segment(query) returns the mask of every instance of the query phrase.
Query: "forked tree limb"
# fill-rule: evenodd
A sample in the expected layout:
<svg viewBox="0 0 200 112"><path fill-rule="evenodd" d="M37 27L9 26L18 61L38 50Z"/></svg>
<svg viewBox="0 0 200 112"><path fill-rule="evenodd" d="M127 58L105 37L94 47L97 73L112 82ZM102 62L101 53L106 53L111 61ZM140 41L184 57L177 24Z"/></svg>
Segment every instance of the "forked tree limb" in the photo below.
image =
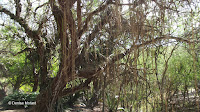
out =
<svg viewBox="0 0 200 112"><path fill-rule="evenodd" d="M83 90L88 89L91 87L89 85L92 80L93 82L94 77L90 77L92 78L89 78L83 83L79 85L72 88L68 88L63 90L59 95L60 96L66 96L77 92Z"/></svg>
<svg viewBox="0 0 200 112"><path fill-rule="evenodd" d="M91 20L93 16L102 11L106 9L106 7L110 4L112 0L107 0L107 1L104 5L100 5L95 11L89 13L87 17L86 18L86 19L83 23L84 25L82 29L81 29L79 33L78 31L78 37L80 38L88 29L88 25Z"/></svg>
<svg viewBox="0 0 200 112"><path fill-rule="evenodd" d="M7 15L12 19L17 22L25 29L25 33L30 37L35 40L35 39L38 40L39 40L39 37L37 35L37 31L35 31L31 30L31 29L28 25L23 18L15 15L11 12L5 8L1 8L0 11L1 12L5 13Z"/></svg>
<svg viewBox="0 0 200 112"><path fill-rule="evenodd" d="M110 19L104 16L102 16L101 19L101 21L97 24L92 32L93 33L90 33L86 39L85 43L84 44L82 53L83 53L87 45L90 45L91 41L95 39L93 38L97 37L95 36L98 32L99 34L100 29L102 29L106 23L108 23L109 20Z"/></svg>

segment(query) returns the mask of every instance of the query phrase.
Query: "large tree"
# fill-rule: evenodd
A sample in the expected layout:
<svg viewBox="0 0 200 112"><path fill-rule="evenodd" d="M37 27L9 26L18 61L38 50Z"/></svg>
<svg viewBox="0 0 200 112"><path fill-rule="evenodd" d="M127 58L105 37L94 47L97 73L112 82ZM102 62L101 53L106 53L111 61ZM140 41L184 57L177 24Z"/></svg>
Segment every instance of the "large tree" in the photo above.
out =
<svg viewBox="0 0 200 112"><path fill-rule="evenodd" d="M132 1L134 2L124 3L119 0L58 0L50 0L41 4L30 0L15 0L9 4L14 4L14 10L9 9L6 5L0 7L0 12L3 12L2 18L8 17L13 21L16 26L21 27L19 30L19 35L25 36L24 43L27 43L27 48L18 53L27 52L34 52L38 54L37 59L40 69L39 73L40 93L37 98L37 105L32 108L31 111L38 112L50 112L54 111L54 107L57 100L62 97L76 92L85 89L89 88L89 84L105 72L112 74L111 67L118 61L129 56L132 52L134 55L134 66L137 66L138 50L145 47L152 47L149 45L161 45L170 41L165 40L174 40L192 44L198 42L196 39L187 39L198 32L200 28L193 27L192 29L188 29L181 34L175 35L177 32L173 31L174 20L180 21L178 17L179 9L181 9L185 6L189 6L194 2L174 1L140 0ZM51 66L52 56L59 60L59 69L56 75L52 77ZM78 85L76 84L70 87L66 87L67 84L77 79L77 78L81 78L85 80ZM124 11L124 6L129 9L128 12ZM136 78L138 73L135 69L134 75ZM7 21L3 24L9 24ZM183 7L177 7L182 5ZM169 16L175 16L173 18ZM171 28L166 28L167 26Z"/></svg>

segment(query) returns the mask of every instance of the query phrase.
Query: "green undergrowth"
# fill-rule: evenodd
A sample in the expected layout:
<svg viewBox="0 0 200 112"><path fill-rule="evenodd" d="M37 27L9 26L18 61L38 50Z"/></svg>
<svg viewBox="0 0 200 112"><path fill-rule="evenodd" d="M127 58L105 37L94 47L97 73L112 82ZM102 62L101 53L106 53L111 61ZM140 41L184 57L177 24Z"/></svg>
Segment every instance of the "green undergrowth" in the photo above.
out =
<svg viewBox="0 0 200 112"><path fill-rule="evenodd" d="M6 109L14 109L29 108L34 105L36 104L36 98L38 94L38 93L35 92L31 93L26 93L17 91L12 94L10 94L3 99L2 104L3 108Z"/></svg>

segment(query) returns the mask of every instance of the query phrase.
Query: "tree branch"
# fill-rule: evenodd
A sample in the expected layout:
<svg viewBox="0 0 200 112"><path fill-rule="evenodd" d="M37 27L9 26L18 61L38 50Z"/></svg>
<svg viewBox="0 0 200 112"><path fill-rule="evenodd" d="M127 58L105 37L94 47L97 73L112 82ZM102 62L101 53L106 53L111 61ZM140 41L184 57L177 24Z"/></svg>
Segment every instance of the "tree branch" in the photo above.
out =
<svg viewBox="0 0 200 112"><path fill-rule="evenodd" d="M162 11L162 9L168 9L173 11L180 12L176 9L175 11L174 9L161 4L156 0L151 0L154 1Z"/></svg>
<svg viewBox="0 0 200 112"><path fill-rule="evenodd" d="M15 0L16 7L15 5L16 9L16 16L20 17L22 6L20 2L20 0Z"/></svg>
<svg viewBox="0 0 200 112"><path fill-rule="evenodd" d="M77 92L85 89L89 89L91 87L89 86L88 86L93 79L95 77L90 77L92 78L89 78L83 83L79 85L72 88L68 88L63 90L60 94L59 96L66 96Z"/></svg>
<svg viewBox="0 0 200 112"><path fill-rule="evenodd" d="M47 2L43 4L38 6L38 7L35 8L35 14L39 8L41 8L46 5L50 3L48 2Z"/></svg>
<svg viewBox="0 0 200 112"><path fill-rule="evenodd" d="M84 25L82 29L81 29L79 33L78 31L78 34L79 40L80 38L88 29L88 25L93 16L102 11L105 10L106 7L110 4L112 0L108 0L104 5L100 5L96 10L88 14L88 15L85 21L84 20Z"/></svg>
<svg viewBox="0 0 200 112"><path fill-rule="evenodd" d="M147 41L142 44L139 44L135 46L132 46L131 50L132 49L133 49L137 47L140 47L144 45L144 46L147 45L151 44L151 43L163 40L166 40L173 39L180 42L191 43L200 42L196 40L197 41L191 41L187 39L185 39L181 37L176 37L167 35L163 35L163 36L155 38L153 42L153 40Z"/></svg>
<svg viewBox="0 0 200 112"><path fill-rule="evenodd" d="M89 45L90 45L91 41L97 36L95 36L100 30L101 29L102 29L107 22L108 24L109 18L107 18L108 15L105 16L102 16L101 19L101 21L97 24L92 32L93 33L90 33L88 37L87 37L82 50L81 53L80 57L81 56L83 56L85 51L86 46Z"/></svg>
<svg viewBox="0 0 200 112"><path fill-rule="evenodd" d="M31 48L27 48L23 49L23 50L16 53L16 54L10 51L0 50L0 54L3 53L9 53L13 55L13 56L17 56L17 55L27 51L33 51L35 49Z"/></svg>
<svg viewBox="0 0 200 112"><path fill-rule="evenodd" d="M111 4L116 5L116 4L120 6L127 5L132 6L132 9L134 9L139 5L145 3L145 1L143 0L136 0L132 3L128 3L126 4L120 3L116 3L116 0L115 2L111 2Z"/></svg>
<svg viewBox="0 0 200 112"><path fill-rule="evenodd" d="M133 49L141 47L146 45L153 44L155 42L167 39L174 39L178 41L187 42L185 43L190 43L192 42L188 40L183 38L170 36L161 36L163 37L158 37L154 39L154 42L153 40L147 41L141 44L136 45L132 45L132 47L130 49L126 50L126 52L118 54L112 57L110 56L108 60L108 62L104 63L102 67L101 65L97 70L89 70L79 71L79 72L78 76L86 78L88 78L85 83L81 84L80 85L73 88L71 88L64 90L61 94L61 96L68 95L79 91L85 89L89 88L88 84L99 74L103 72L107 66L111 66L113 64L117 61L125 57L125 56L133 51Z"/></svg>
<svg viewBox="0 0 200 112"><path fill-rule="evenodd" d="M79 76L86 76L83 74L87 74L87 77L90 77L97 76L95 75L99 73L97 72L103 71L106 66L108 65L110 66L117 61L125 57L126 55L131 53L134 49L138 49L140 47L152 44L155 42L168 39L174 39L178 41L189 43L195 42L193 40L192 42L186 39L178 37L168 36L161 36L163 37L158 37L154 39L154 42L153 40L147 41L141 44L132 45L130 49L128 49L124 52L116 55L115 56L111 56L112 54L107 58L109 58L107 63L104 63L104 65L100 67L95 71L95 70L80 71L79 73L81 73L77 76L81 75ZM89 75L91 76L88 76Z"/></svg>
<svg viewBox="0 0 200 112"><path fill-rule="evenodd" d="M32 31L28 25L26 24L24 19L20 17L15 15L8 10L4 8L2 8L1 10L0 8L0 12L2 12L9 16L10 16L10 18L14 20L20 24L25 30L25 33L30 37L34 39L38 39L39 41L39 37L35 35L37 35L37 32L36 31Z"/></svg>

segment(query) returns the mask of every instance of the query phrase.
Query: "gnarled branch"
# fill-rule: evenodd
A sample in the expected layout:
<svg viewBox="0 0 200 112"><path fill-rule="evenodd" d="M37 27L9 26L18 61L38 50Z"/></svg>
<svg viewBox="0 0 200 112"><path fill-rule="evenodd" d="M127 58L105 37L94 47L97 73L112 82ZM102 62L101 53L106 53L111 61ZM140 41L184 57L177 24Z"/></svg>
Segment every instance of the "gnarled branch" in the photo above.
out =
<svg viewBox="0 0 200 112"><path fill-rule="evenodd" d="M35 49L31 48L26 48L22 50L16 53L16 54L10 51L0 50L0 54L3 53L9 53L13 55L13 56L17 56L19 54L23 53L27 51L33 51Z"/></svg>
<svg viewBox="0 0 200 112"><path fill-rule="evenodd" d="M88 25L93 16L98 13L102 11L110 4L112 0L108 0L104 5L100 5L96 10L88 14L88 15L85 21L83 22L84 24L83 28L78 32L78 34L79 40L83 33L85 33L88 29Z"/></svg>
<svg viewBox="0 0 200 112"><path fill-rule="evenodd" d="M37 33L36 31L32 31L28 25L28 23L27 25L24 19L20 17L15 15L5 8L1 8L3 9L0 9L0 12L2 12L9 16L10 16L10 18L14 20L20 24L25 30L25 33L30 37L35 40L35 39L38 40L39 40L39 36L38 38Z"/></svg>

